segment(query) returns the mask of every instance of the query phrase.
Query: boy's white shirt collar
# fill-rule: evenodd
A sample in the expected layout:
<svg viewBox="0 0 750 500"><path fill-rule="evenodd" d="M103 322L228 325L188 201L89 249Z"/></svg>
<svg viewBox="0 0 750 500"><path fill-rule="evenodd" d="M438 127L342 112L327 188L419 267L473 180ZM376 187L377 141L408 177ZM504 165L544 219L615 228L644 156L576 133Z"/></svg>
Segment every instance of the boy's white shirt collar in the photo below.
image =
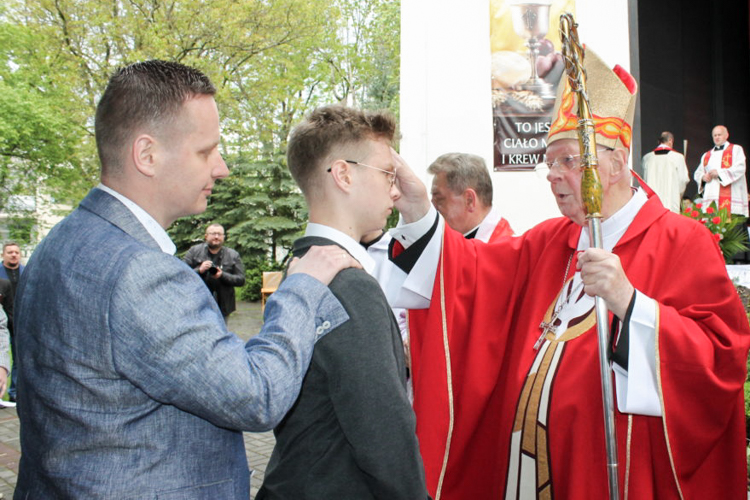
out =
<svg viewBox="0 0 750 500"><path fill-rule="evenodd" d="M348 251L363 267L368 274L372 275L374 271L376 264L374 260L367 252L363 246L352 238L344 233L332 227L321 224L309 222L305 232L305 236L316 236L332 240Z"/></svg>

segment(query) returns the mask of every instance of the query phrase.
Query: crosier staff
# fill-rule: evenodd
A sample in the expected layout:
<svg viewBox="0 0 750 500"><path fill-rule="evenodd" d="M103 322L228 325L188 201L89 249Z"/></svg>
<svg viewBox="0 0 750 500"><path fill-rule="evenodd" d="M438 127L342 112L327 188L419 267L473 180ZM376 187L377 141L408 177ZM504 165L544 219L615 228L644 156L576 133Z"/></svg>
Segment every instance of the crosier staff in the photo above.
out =
<svg viewBox="0 0 750 500"><path fill-rule="evenodd" d="M596 149L595 126L590 107L586 84L586 74L583 67L583 50L578 39L577 26L571 13L566 13L560 16L560 34L562 45L562 53L569 85L577 97L578 113L578 135L582 172L581 193L589 231L591 248L602 248L601 216L602 196L602 189L598 171L598 161ZM596 296L595 303L602 393L603 401L609 494L609 498L615 500L619 499L617 444L616 439L613 388L609 364L608 348L609 342L608 328L609 324L607 307L603 298Z"/></svg>

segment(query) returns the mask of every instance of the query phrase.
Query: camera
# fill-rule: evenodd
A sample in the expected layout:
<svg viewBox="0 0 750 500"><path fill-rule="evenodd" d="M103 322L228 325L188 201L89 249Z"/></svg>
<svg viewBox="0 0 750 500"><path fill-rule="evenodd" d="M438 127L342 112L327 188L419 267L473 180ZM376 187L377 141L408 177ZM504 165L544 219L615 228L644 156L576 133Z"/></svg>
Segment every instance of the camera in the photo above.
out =
<svg viewBox="0 0 750 500"><path fill-rule="evenodd" d="M216 275L221 267L216 265L212 263L210 268L208 270L208 274L212 275Z"/></svg>

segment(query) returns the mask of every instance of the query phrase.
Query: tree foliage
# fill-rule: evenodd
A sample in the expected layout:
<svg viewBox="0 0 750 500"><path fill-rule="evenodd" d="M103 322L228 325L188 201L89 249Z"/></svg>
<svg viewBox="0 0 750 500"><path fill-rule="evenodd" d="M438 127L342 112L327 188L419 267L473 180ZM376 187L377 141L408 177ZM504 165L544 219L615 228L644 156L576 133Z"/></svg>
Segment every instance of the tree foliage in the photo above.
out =
<svg viewBox="0 0 750 500"><path fill-rule="evenodd" d="M68 119L70 110L64 105L70 101L70 95L57 87L49 76L49 67L43 62L31 68L28 59L35 60L38 46L43 38L26 26L2 22L4 12L0 6L0 59L6 64L0 64L0 209L8 209L7 203L9 196L17 194L33 194L40 182L59 187L72 184L79 166L80 128L75 122Z"/></svg>
<svg viewBox="0 0 750 500"><path fill-rule="evenodd" d="M14 170L15 182L1 182L21 192L30 188L17 179L39 179L59 197L77 202L99 180L93 133L94 110L110 74L119 66L152 58L171 60L197 67L209 75L218 88L217 99L222 117L223 153L232 174L217 184L206 213L178 221L169 231L181 252L201 238L208 221L224 223L229 235L228 243L248 260L282 260L293 239L301 232L306 216L305 204L284 163L289 130L309 111L318 105L337 102L368 108L398 109L399 29L399 0L214 0L207 2L172 0L9 0L0 10L0 55L7 64L0 66L0 182Z"/></svg>

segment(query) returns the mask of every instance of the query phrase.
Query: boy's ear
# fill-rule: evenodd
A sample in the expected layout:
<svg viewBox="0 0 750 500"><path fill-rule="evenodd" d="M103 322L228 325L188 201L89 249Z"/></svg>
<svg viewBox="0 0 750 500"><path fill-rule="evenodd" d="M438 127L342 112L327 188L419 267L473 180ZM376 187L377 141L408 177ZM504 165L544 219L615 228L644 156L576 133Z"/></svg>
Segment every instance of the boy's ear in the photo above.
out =
<svg viewBox="0 0 750 500"><path fill-rule="evenodd" d="M353 180L352 175L352 170L353 166L343 160L338 160L333 163L329 169L330 174L338 188L346 192L350 191Z"/></svg>

